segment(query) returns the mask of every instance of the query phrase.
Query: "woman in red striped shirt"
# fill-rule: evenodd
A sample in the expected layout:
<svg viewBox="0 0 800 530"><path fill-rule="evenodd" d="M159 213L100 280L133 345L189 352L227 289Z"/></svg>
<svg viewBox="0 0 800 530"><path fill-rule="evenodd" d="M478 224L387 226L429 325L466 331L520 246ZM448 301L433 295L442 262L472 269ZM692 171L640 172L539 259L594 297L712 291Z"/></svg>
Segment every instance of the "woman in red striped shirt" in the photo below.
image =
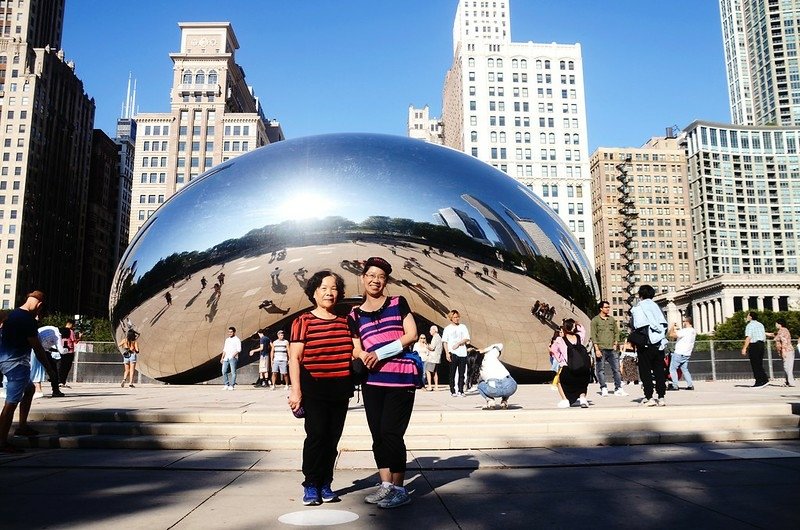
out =
<svg viewBox="0 0 800 530"><path fill-rule="evenodd" d="M289 371L293 385L288 400L293 413L304 409L306 438L304 444L302 469L304 476L304 505L316 505L340 500L331 488L338 443L343 430L349 401L353 394L353 384L350 373L353 349L352 337L345 317L337 315L334 311L335 305L344 297L344 280L338 275L329 271L319 271L308 280L305 291L314 308L302 314L293 322L289 348Z"/></svg>

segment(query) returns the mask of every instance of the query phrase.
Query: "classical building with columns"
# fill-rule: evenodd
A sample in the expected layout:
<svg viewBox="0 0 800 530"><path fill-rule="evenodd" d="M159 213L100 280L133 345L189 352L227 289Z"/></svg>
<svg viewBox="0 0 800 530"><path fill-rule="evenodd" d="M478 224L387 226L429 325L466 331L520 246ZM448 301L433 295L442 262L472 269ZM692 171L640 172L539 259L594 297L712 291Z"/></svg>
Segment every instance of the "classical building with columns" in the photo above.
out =
<svg viewBox="0 0 800 530"><path fill-rule="evenodd" d="M691 288L677 292L662 294L655 299L666 312L669 323L678 322L683 314L692 314L694 326L699 333L712 333L715 327L731 317L735 312L751 310L770 310L775 311L800 310L800 274L784 275L738 275L731 274L720 276L694 284Z"/></svg>

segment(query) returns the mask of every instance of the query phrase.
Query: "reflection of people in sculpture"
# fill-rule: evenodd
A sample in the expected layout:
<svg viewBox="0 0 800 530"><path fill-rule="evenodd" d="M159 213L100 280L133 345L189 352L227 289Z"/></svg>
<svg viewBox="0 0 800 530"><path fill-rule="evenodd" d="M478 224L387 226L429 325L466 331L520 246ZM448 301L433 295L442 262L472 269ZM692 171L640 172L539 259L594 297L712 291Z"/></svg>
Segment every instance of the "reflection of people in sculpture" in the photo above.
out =
<svg viewBox="0 0 800 530"><path fill-rule="evenodd" d="M225 274L222 272L221 271L217 277L218 282L221 287L224 284Z"/></svg>
<svg viewBox="0 0 800 530"><path fill-rule="evenodd" d="M344 281L340 276L328 271L321 271L314 274L308 281L305 292L314 307L311 311L301 314L292 324L290 348L290 367L292 386L288 399L289 406L295 413L303 406L306 437L304 443L302 464L304 495L302 501L304 505L318 505L324 502L337 502L338 497L331 488L335 463L338 452L337 447L343 430L349 403L354 387L350 372L353 350L353 341L347 319L334 313L335 306L344 296Z"/></svg>
<svg viewBox="0 0 800 530"><path fill-rule="evenodd" d="M205 277L203 276L200 281L201 283L201 290L206 288L207 282L207 281Z"/></svg>
<svg viewBox="0 0 800 530"><path fill-rule="evenodd" d="M457 277L462 278L463 278L464 274L464 272L460 267L456 266L455 268L454 266L454 273Z"/></svg>
<svg viewBox="0 0 800 530"><path fill-rule="evenodd" d="M171 306L172 304L172 297L170 292L169 291L164 294L164 297L166 301L167 306Z"/></svg>
<svg viewBox="0 0 800 530"><path fill-rule="evenodd" d="M271 280L272 286L279 285L280 281L279 276L282 270L278 267L274 267L276 268L270 273Z"/></svg>
<svg viewBox="0 0 800 530"><path fill-rule="evenodd" d="M406 300L401 296L388 296L383 292L392 271L391 265L383 258L373 256L366 261L362 274L362 281L365 295L363 303L351 311L348 317L350 328L354 335L354 357L361 359L369 370L366 382L360 386L363 393L365 411L373 442L372 449L381 482L377 490L366 497L365 502L377 505L382 508L393 508L407 504L412 500L404 485L407 457L404 437L413 409L417 379L421 376L414 360L406 357L404 353L416 341L417 333L414 317Z"/></svg>

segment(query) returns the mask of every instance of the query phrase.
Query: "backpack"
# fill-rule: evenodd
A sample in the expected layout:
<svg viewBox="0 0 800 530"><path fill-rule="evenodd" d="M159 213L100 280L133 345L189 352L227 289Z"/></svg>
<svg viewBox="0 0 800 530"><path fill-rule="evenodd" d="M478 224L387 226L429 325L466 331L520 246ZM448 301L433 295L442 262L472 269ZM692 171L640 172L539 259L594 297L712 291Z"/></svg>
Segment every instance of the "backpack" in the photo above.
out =
<svg viewBox="0 0 800 530"><path fill-rule="evenodd" d="M584 345L579 342L573 344L565 338L564 341L567 347L567 366L571 372L588 369L590 363L588 351Z"/></svg>

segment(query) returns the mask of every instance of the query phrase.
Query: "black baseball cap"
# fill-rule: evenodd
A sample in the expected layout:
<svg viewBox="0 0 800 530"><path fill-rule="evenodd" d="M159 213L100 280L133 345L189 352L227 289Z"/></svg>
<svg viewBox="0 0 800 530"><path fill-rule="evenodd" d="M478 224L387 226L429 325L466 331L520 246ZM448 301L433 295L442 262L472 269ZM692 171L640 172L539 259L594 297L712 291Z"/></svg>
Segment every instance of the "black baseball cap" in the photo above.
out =
<svg viewBox="0 0 800 530"><path fill-rule="evenodd" d="M384 271L387 276L391 275L392 268L388 261L380 257L371 257L365 262L362 274L364 274L368 271L370 267L377 267Z"/></svg>

